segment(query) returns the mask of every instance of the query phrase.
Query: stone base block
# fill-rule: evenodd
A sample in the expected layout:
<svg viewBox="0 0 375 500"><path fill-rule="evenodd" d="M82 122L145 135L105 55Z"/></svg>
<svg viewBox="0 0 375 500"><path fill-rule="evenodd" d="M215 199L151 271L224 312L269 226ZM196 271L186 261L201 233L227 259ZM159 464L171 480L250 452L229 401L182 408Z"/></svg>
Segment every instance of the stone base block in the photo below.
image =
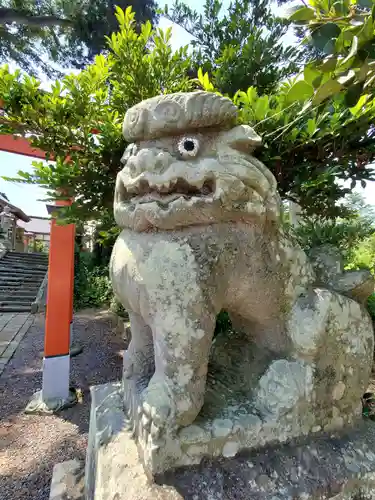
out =
<svg viewBox="0 0 375 500"><path fill-rule="evenodd" d="M258 449L262 447L284 443L293 440L321 434L342 428L345 422L334 406L331 418L325 423L314 415L309 405L291 405L290 411L284 413L277 411L268 411L260 412L251 399L239 398L237 393L232 396L229 384L222 384L218 389L209 383L207 387L206 402L193 424L177 430L166 428L161 432L143 411L142 387L146 385L130 379L123 379L123 403L129 428L134 435L145 470L151 478L172 468L197 464L205 457L232 457L245 449ZM283 399L283 394L273 397L287 408L290 402ZM360 401L354 417L361 422L362 407ZM266 403L270 393L268 389L264 391L263 399ZM300 368L297 362L289 362L295 365ZM296 380L300 374L296 369ZM283 360L279 363L289 363ZM233 387L242 387L238 384ZM215 381L220 382L218 377Z"/></svg>
<svg viewBox="0 0 375 500"><path fill-rule="evenodd" d="M77 392L75 389L71 388L69 390L69 395L67 399L57 398L43 398L43 392L42 390L35 393L30 401L27 405L25 409L25 413L27 414L50 415L73 406L78 403Z"/></svg>
<svg viewBox="0 0 375 500"><path fill-rule="evenodd" d="M143 467L138 457L137 447L129 432L122 405L122 396L119 384L112 383L91 387L92 404L91 408L89 438L86 459L85 482L85 500L168 500L181 499L180 495L172 488L150 484L144 472Z"/></svg>
<svg viewBox="0 0 375 500"><path fill-rule="evenodd" d="M49 500L84 500L84 467L82 463L76 460L70 460L68 461L56 464L53 469Z"/></svg>
<svg viewBox="0 0 375 500"><path fill-rule="evenodd" d="M232 499L243 500L300 500L304 499L375 500L375 430L375 423L365 421L355 430L328 435L312 436L305 439L276 446L269 446L238 454L232 457L204 458L198 464L179 467L155 476L155 484L148 483L137 453L137 448L130 432L123 408L123 398L120 385L111 383L92 388L92 406L86 468L86 500L135 500L176 499L205 500L209 499L222 500Z"/></svg>

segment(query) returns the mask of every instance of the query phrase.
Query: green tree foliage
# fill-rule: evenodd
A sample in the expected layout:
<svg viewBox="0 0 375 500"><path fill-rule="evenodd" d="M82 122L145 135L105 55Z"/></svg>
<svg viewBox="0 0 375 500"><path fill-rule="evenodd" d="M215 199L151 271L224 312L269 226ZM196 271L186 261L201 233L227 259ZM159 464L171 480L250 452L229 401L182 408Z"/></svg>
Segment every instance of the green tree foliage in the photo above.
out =
<svg viewBox="0 0 375 500"><path fill-rule="evenodd" d="M371 317L375 323L375 293L369 297L369 298L367 302L367 307Z"/></svg>
<svg viewBox="0 0 375 500"><path fill-rule="evenodd" d="M109 306L113 299L113 291L108 273L108 266L94 266L91 254L77 250L76 248L75 255L74 298L74 308L77 310L89 307L102 307L104 304Z"/></svg>
<svg viewBox="0 0 375 500"><path fill-rule="evenodd" d="M212 76L216 87L220 92L233 96L238 89L246 89L251 86L256 87L260 93L267 93L275 90L280 80L290 76L297 71L298 50L293 47L287 47L282 42L282 38L285 34L289 23L284 19L279 18L272 14L270 0L234 0L229 6L228 11L223 12L222 3L218 0L206 0L202 16L186 4L177 0L170 9L166 8L164 14L171 20L182 27L193 37L192 44L195 50L194 55L194 64L195 68L201 67Z"/></svg>
<svg viewBox="0 0 375 500"><path fill-rule="evenodd" d="M319 55L308 68L313 72L317 72L316 76L312 81L304 73L304 82L312 85L314 89L313 102L318 105L327 98L339 92L344 95L347 106L352 107L357 105L362 97L361 105L373 98L373 83L375 79L375 51L374 28L374 13L372 0L342 0L335 2L328 0L310 0L308 4L297 7L291 15L289 19L303 28L306 36L304 42L316 49Z"/></svg>
<svg viewBox="0 0 375 500"><path fill-rule="evenodd" d="M299 226L291 227L287 222L286 229L306 251L319 246L329 244L334 246L339 249L343 257L346 268L351 269L356 269L363 268L375 271L375 211L373 206L368 204L360 193L351 193L346 199L345 204L348 210L348 216L344 218L329 219L321 217L303 217Z"/></svg>
<svg viewBox="0 0 375 500"><path fill-rule="evenodd" d="M349 219L340 218L331 220L324 219L317 217L309 217L304 219L301 224L294 228L290 229L291 235L295 237L297 241L306 251L319 246L329 244L334 246L339 249L344 259L346 265L350 264L353 260L357 246L369 237L374 231L374 226L371 227L366 221L357 216ZM355 266L349 266L354 268Z"/></svg>
<svg viewBox="0 0 375 500"><path fill-rule="evenodd" d="M353 269L364 268L372 270L373 273L375 273L375 234L374 230L372 235L359 243L357 247L354 250L351 258L348 264L348 268Z"/></svg>
<svg viewBox="0 0 375 500"><path fill-rule="evenodd" d="M363 195L357 192L353 192L346 197L345 204L351 213L355 216L366 222L371 226L375 226L375 206L367 203Z"/></svg>
<svg viewBox="0 0 375 500"><path fill-rule="evenodd" d="M282 195L300 204L308 214L321 213L336 217L345 207L336 202L351 191L359 181L364 188L367 179L373 178L373 171L369 165L374 159L374 107L375 54L371 49L374 43L373 11L363 7L363 0L350 2L350 9L339 14L337 10L340 2L333 3L326 0L311 0L298 8L290 18L305 30L307 35L304 43L324 46L323 56L307 63L301 72L294 77L280 82L276 92L261 94L256 87L239 90L233 100L241 107L242 121L252 124L263 137L266 146L259 155L276 175ZM215 89L215 79L201 73L199 77L202 86L207 89ZM352 180L351 188L346 188L336 180Z"/></svg>
<svg viewBox="0 0 375 500"><path fill-rule="evenodd" d="M51 92L42 92L39 83L35 78L23 75L18 71L12 74L5 65L0 72L0 95L4 102L4 115L0 124L0 133L32 134L30 138L33 144L47 152L56 161L47 166L41 162L34 162L34 174L21 173L21 181L38 184L48 189L50 198L56 197L56 190L65 189L64 196L75 196L72 214L79 220L95 219L104 220L112 210L115 177L121 165L120 160L126 145L122 137L121 128L124 113L129 107L142 100L157 95L161 92L189 91L194 87L186 75L191 64L185 47L173 53L169 43L171 31L152 30L151 22L143 23L141 33L137 34L134 14L129 7L125 13L120 8L116 11L121 30L108 39L109 55L96 56L95 62L77 75L72 74L54 82Z"/></svg>
<svg viewBox="0 0 375 500"><path fill-rule="evenodd" d="M99 0L0 0L0 61L5 62L13 61L28 73L38 73L42 71L50 77L54 72L50 61L69 68L75 67L82 68L85 64L93 62L94 56L106 49L105 37L117 30L118 24L115 15L115 5L125 8L129 5L134 5L137 23L156 19L156 3L152 0L123 1Z"/></svg>
<svg viewBox="0 0 375 500"><path fill-rule="evenodd" d="M375 274L375 211L374 206L367 204L362 196L358 193L354 193L348 197L348 205L353 214L356 214L358 220L366 224L369 229L368 232L368 236L362 240L361 239L351 253L351 257L346 266L351 269L365 268L370 270Z"/></svg>

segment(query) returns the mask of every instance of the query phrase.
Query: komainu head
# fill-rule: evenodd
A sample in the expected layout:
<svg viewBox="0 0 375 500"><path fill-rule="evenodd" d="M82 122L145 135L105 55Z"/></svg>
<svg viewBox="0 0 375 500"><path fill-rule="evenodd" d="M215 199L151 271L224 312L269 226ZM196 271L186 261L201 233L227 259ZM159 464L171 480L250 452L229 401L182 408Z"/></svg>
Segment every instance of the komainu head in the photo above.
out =
<svg viewBox="0 0 375 500"><path fill-rule="evenodd" d="M121 159L124 165L117 178L114 205L115 218L118 225L140 231L152 229L170 230L193 225L204 225L227 221L254 221L258 223L276 219L279 215L280 205L274 176L264 165L251 155L254 149L262 143L260 138L248 125L236 125L237 109L230 100L209 92L194 92L164 95L145 100L127 111L123 127L124 138L130 143Z"/></svg>

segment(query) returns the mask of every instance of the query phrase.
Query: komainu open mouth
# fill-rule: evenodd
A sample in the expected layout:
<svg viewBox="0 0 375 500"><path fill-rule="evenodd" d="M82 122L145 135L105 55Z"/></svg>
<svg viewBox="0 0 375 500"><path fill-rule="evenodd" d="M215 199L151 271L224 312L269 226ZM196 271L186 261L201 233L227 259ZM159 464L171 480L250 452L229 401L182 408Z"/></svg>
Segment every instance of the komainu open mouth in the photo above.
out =
<svg viewBox="0 0 375 500"><path fill-rule="evenodd" d="M165 204L182 197L187 200L188 200L194 197L205 197L214 193L215 189L215 183L213 179L204 179L200 181L197 180L194 184L190 184L184 178L178 178L171 181L159 184L149 183L149 181L145 179L141 179L133 184L126 186L126 198L134 203L146 203L154 201L160 202Z"/></svg>

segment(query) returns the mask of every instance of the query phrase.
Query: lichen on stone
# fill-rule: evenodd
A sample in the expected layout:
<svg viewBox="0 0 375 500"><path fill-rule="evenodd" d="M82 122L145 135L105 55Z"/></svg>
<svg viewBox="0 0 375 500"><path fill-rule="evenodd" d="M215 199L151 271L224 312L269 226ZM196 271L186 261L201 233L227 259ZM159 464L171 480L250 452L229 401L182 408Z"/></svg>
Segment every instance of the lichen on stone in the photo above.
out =
<svg viewBox="0 0 375 500"><path fill-rule="evenodd" d="M361 398L370 376L373 342L373 326L362 303L371 283L366 273L346 273L334 249L316 249L308 255L285 235L280 219L281 202L274 176L252 153L262 141L250 126L235 124L236 110L231 101L211 93L198 92L158 96L140 103L127 111L123 127L125 139L135 141L125 151L115 187L114 216L122 230L113 249L110 272L115 295L129 313L133 338L124 356L124 404L131 417L136 438L143 449L144 461L152 473L183 464L199 462L205 454L231 456L244 448L257 447L325 430L330 432L356 423ZM220 331L213 341L217 314L224 309L228 313L233 327L231 332Z"/></svg>

